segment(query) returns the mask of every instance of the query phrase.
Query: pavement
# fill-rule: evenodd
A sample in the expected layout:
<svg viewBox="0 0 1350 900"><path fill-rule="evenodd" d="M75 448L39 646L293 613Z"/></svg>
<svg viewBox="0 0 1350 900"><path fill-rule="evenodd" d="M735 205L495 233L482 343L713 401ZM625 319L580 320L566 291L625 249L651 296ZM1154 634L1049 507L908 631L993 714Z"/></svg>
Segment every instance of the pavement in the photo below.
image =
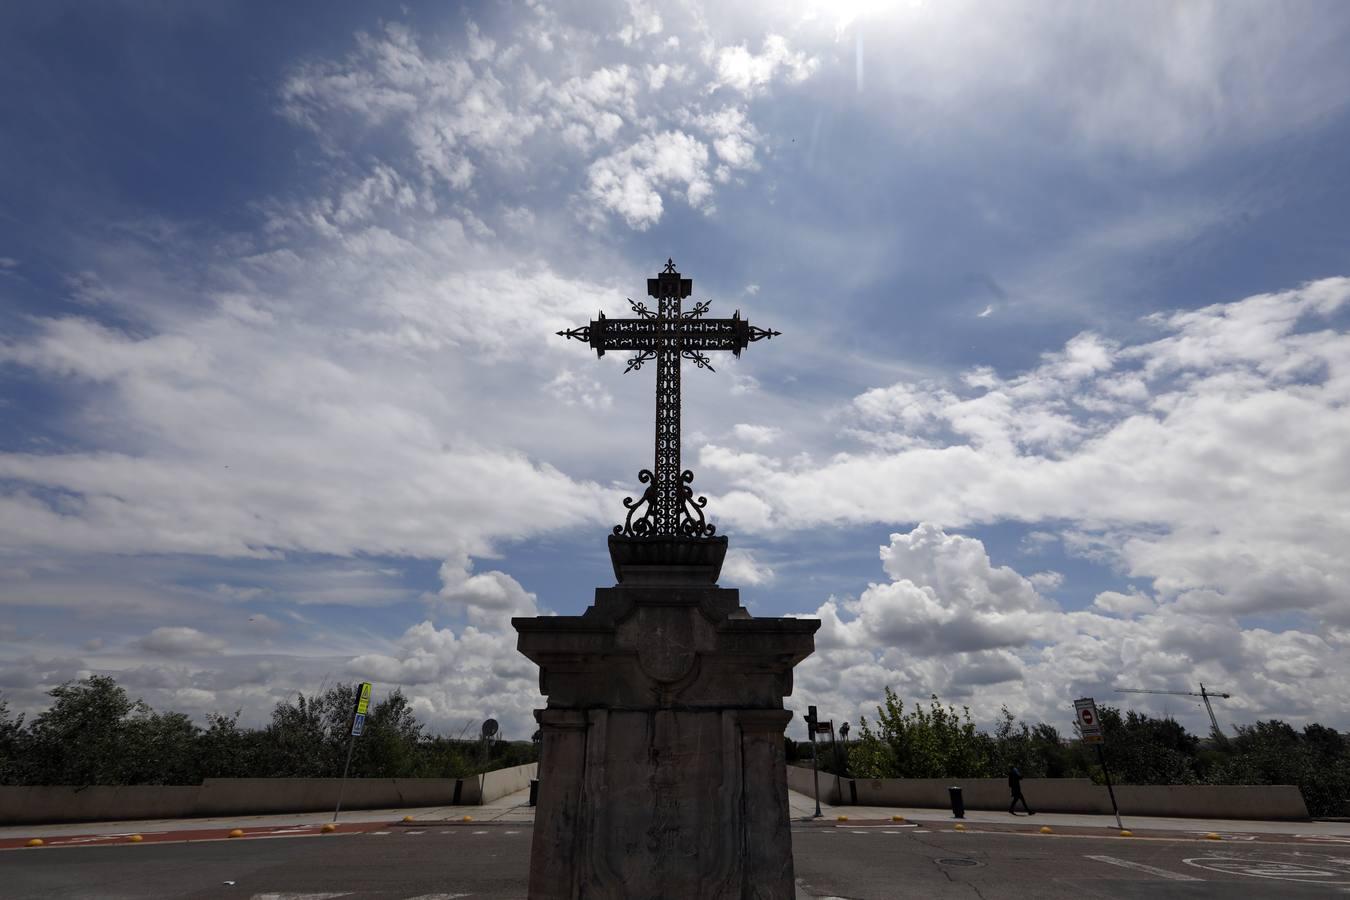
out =
<svg viewBox="0 0 1350 900"><path fill-rule="evenodd" d="M249 816L0 827L0 850L24 845L35 837L50 846L102 843L140 833L144 842L172 835L174 840L224 839L230 830L241 829L250 837L319 834L320 827L335 820L331 812ZM1209 820L1185 818L1135 817L1123 814L1123 825L1136 836L1155 835L1199 839L1214 833L1227 840L1293 841L1344 845L1350 855L1350 821L1293 821ZM409 819L414 823L464 824L466 820L482 824L533 824L534 809L528 806L528 790L523 790L482 806L451 806L342 811L337 819L337 830L344 833L365 832ZM812 797L789 791L790 816L804 826L833 826L842 815L854 826L889 823L894 816L930 827L951 827L958 823L949 810L927 808L838 806L821 803L821 819L814 819L815 804ZM969 830L1038 833L1042 825L1067 834L1117 835L1115 818L1109 815L1050 813L1011 816L1003 811L967 810L961 822Z"/></svg>
<svg viewBox="0 0 1350 900"><path fill-rule="evenodd" d="M813 799L790 792L795 870L802 900L866 900L909 896L952 897L1140 898L1258 896L1268 897L1350 896L1350 822L1242 822L1124 817L1132 836L1123 838L1112 816L1045 814L1029 817L971 810L960 823L946 810L823 806L817 819ZM524 791L483 806L349 811L340 815L336 831L322 832L332 813L0 828L1 897L127 900L174 897L244 900L434 900L524 897L534 812Z"/></svg>

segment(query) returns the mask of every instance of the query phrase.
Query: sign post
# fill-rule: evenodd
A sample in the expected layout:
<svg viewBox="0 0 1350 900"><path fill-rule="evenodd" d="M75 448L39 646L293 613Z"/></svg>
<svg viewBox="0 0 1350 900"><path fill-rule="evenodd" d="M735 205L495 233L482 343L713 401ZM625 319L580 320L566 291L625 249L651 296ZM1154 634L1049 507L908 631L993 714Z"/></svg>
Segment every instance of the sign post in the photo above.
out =
<svg viewBox="0 0 1350 900"><path fill-rule="evenodd" d="M818 723L816 706L812 705L808 707L806 719L812 750L813 776L815 795L815 812L813 817L821 817L822 815L819 799L819 786L816 741L815 737Z"/></svg>
<svg viewBox="0 0 1350 900"><path fill-rule="evenodd" d="M1074 701L1076 720L1084 743L1094 744L1102 767L1118 828L1124 830L1114 793L1104 748L1104 735L1093 698L1081 698Z"/></svg>
<svg viewBox="0 0 1350 900"><path fill-rule="evenodd" d="M350 730L348 750L340 783L333 821L336 822L340 811L342 796L353 750L355 738L363 734L371 696L372 684L368 682L362 682L359 687Z"/></svg>

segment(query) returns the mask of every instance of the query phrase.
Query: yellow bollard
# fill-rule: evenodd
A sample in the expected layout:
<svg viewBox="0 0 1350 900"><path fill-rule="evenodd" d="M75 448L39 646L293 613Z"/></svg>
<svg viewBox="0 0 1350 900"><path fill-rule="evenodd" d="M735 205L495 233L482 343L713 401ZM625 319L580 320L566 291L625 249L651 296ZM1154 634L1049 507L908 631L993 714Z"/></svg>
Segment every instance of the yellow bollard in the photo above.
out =
<svg viewBox="0 0 1350 900"><path fill-rule="evenodd" d="M128 837L128 842L138 843L143 841L143 836L140 834L133 834Z"/></svg>
<svg viewBox="0 0 1350 900"><path fill-rule="evenodd" d="M905 817L898 815L894 815L890 818L892 822L898 822L902 823L905 822Z"/></svg>
<svg viewBox="0 0 1350 900"><path fill-rule="evenodd" d="M964 824L958 823L954 825L954 830L959 831L965 831L966 827Z"/></svg>
<svg viewBox="0 0 1350 900"><path fill-rule="evenodd" d="M320 828L321 833L331 833L336 830L336 826L332 823L326 823Z"/></svg>
<svg viewBox="0 0 1350 900"><path fill-rule="evenodd" d="M410 815L405 815L401 821L405 823L410 823L414 821L414 817Z"/></svg>
<svg viewBox="0 0 1350 900"><path fill-rule="evenodd" d="M848 822L848 815L839 815L836 817L836 821L843 822Z"/></svg>
<svg viewBox="0 0 1350 900"><path fill-rule="evenodd" d="M473 821L473 817L466 815L462 817L462 821L467 823Z"/></svg>
<svg viewBox="0 0 1350 900"><path fill-rule="evenodd" d="M242 829L237 828L232 830L228 834L228 838L234 838L243 837L244 833Z"/></svg>
<svg viewBox="0 0 1350 900"><path fill-rule="evenodd" d="M27 842L26 846L31 847L39 847L44 845L44 841L39 838L33 838Z"/></svg>
<svg viewBox="0 0 1350 900"><path fill-rule="evenodd" d="M1214 832L1209 832L1204 835L1204 839L1209 840L1222 840L1221 834Z"/></svg>
<svg viewBox="0 0 1350 900"><path fill-rule="evenodd" d="M1045 834L1052 834L1053 830L1050 826L1046 825L1039 829L1040 833Z"/></svg>
<svg viewBox="0 0 1350 900"><path fill-rule="evenodd" d="M1122 837L1133 837L1132 831L1123 829L1118 833Z"/></svg>

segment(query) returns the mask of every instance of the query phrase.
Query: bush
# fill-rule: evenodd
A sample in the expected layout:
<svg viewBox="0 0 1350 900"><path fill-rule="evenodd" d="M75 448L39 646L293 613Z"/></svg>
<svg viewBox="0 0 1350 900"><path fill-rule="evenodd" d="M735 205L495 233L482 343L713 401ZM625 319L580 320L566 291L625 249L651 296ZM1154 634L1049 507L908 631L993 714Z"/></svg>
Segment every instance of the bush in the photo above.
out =
<svg viewBox="0 0 1350 900"><path fill-rule="evenodd" d="M132 700L111 676L93 676L52 689L53 705L25 727L23 717L11 715L6 700L0 695L0 783L43 785L197 784L204 777L339 777L347 754L351 716L356 700L357 685L338 685L321 694L278 703L267 726L257 730L238 727L239 712L208 715L205 729L193 724L184 713L154 711L140 699ZM460 741L425 735L402 691L396 690L371 708L364 734L353 744L350 777L456 777L537 760L537 745L527 742Z"/></svg>

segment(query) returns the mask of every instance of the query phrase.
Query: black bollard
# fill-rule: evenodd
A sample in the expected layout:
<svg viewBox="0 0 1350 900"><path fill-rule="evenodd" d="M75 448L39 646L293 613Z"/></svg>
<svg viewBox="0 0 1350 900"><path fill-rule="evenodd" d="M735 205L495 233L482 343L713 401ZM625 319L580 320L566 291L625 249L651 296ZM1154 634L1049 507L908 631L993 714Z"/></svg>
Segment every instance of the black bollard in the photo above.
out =
<svg viewBox="0 0 1350 900"><path fill-rule="evenodd" d="M539 781L538 779L530 779L528 805L534 808L537 804Z"/></svg>
<svg viewBox="0 0 1350 900"><path fill-rule="evenodd" d="M948 788L949 796L954 819L964 819L964 804L962 791L962 787L953 786Z"/></svg>

